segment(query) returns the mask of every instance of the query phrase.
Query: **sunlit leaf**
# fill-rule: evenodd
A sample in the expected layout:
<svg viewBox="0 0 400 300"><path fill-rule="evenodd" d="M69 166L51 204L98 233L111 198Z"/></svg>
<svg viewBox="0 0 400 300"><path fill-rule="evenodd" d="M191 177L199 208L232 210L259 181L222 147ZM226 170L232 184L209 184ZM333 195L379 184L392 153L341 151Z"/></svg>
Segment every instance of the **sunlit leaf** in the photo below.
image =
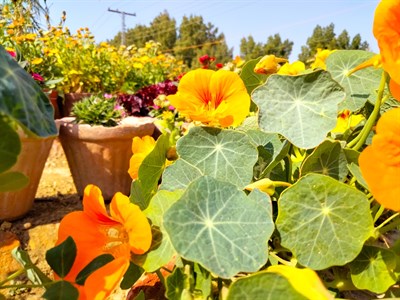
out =
<svg viewBox="0 0 400 300"><path fill-rule="evenodd" d="M309 298L303 296L302 294L295 290L286 278L277 274L264 272L260 272L237 280L231 285L228 293L227 300L252 300L256 299L291 300L305 300Z"/></svg>
<svg viewBox="0 0 400 300"><path fill-rule="evenodd" d="M297 183L285 190L278 201L278 214L276 225L281 237L281 244L292 251L300 264L315 270L319 270L336 265L343 265L353 260L360 252L364 243L373 234L373 221L369 209L369 202L366 196L357 190L329 177L318 174L308 174L300 179Z"/></svg>
<svg viewBox="0 0 400 300"><path fill-rule="evenodd" d="M152 199L149 206L144 212L147 217L151 220L153 231L157 230L157 234L153 234L153 243L149 251L144 255L133 255L132 257L133 261L139 264L146 272L153 272L168 263L172 258L175 253L164 227L163 220L163 215L170 207L174 203L183 195L183 191L179 190L173 192L162 190L160 190Z"/></svg>
<svg viewBox="0 0 400 300"><path fill-rule="evenodd" d="M265 84L253 91L252 98L259 108L259 126L263 131L281 134L297 147L307 149L314 148L324 140L328 132L336 126L338 110L338 104L344 100L345 94L342 87L335 81L333 80L328 72L321 70L310 73L296 76L271 75Z"/></svg>
<svg viewBox="0 0 400 300"><path fill-rule="evenodd" d="M258 57L260 58L250 60L245 63L242 69L240 76L243 81L244 82L246 87L249 94L257 87L262 84L267 80L268 76L263 74L259 74L254 72L254 69L257 63L260 61L261 57Z"/></svg>
<svg viewBox="0 0 400 300"><path fill-rule="evenodd" d="M365 246L357 258L349 264L352 282L359 289L363 289L371 291L375 293L383 293L388 290L389 287L396 283L397 276L394 272L396 265L396 257L394 253L387 249L369 246Z"/></svg>
<svg viewBox="0 0 400 300"><path fill-rule="evenodd" d="M257 160L257 151L256 147L245 133L231 130L225 130L209 127L193 127L188 134L177 141L177 151L181 159L185 161L175 167L171 166L172 171L164 173L163 180L163 188L171 183L174 187L183 188L191 180L198 175L197 169L204 175L208 175L218 179L232 183L241 188L251 182L253 174L253 167ZM194 175L187 174L189 169L193 169ZM187 164L188 164L196 168L190 168ZM169 179L170 175L174 178Z"/></svg>
<svg viewBox="0 0 400 300"><path fill-rule="evenodd" d="M232 184L214 179L208 176L204 176L191 183L180 200L175 203L164 215L164 226L176 251L184 258L199 263L211 272L223 278L228 278L241 271L248 272L256 271L268 260L267 242L273 231L274 227L270 211L270 201L268 196L258 191L252 196L248 196ZM261 201L261 197L266 200Z"/></svg>
<svg viewBox="0 0 400 300"><path fill-rule="evenodd" d="M358 71L348 76L347 75L349 71L375 55L374 53L368 51L358 50L338 50L329 55L326 61L327 69L332 75L333 79L337 81L344 87L346 94L346 100L340 104L340 110L347 109L351 111L355 111L363 107L368 99L371 103L375 103L377 95L376 89L378 89L382 73L382 69L377 69L373 67L369 67Z"/></svg>

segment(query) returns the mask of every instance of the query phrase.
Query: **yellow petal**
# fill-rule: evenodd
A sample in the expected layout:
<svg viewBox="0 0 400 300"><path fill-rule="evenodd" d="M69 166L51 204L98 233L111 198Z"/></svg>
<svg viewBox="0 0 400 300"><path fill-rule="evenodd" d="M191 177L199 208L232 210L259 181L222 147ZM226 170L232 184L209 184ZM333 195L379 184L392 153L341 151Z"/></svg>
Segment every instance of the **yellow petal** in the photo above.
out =
<svg viewBox="0 0 400 300"><path fill-rule="evenodd" d="M300 293L308 299L313 300L327 300L334 299L332 295L328 291L322 283L319 277L313 270L309 269L301 269L293 267L282 265L277 265L271 266L267 269L267 272L276 273L281 275L287 279L296 291Z"/></svg>
<svg viewBox="0 0 400 300"><path fill-rule="evenodd" d="M129 237L129 242L132 252L136 254L142 254L147 251L150 247L152 240L151 228L149 222L144 214L137 205L131 203L128 197L118 192L113 198L110 204L110 211L113 218L117 221L122 224Z"/></svg>
<svg viewBox="0 0 400 300"><path fill-rule="evenodd" d="M273 181L267 178L263 178L263 179L257 181L250 184L245 187L245 189L251 191L255 189L259 189L261 191L268 194L269 195L273 195L275 192L275 186Z"/></svg>

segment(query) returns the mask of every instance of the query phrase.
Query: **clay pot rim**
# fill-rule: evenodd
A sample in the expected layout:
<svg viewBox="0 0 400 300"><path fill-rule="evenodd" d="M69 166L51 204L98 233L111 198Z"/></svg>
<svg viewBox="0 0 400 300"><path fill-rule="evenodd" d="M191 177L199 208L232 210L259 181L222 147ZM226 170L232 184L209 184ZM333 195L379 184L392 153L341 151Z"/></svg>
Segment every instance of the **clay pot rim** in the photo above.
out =
<svg viewBox="0 0 400 300"><path fill-rule="evenodd" d="M56 121L60 127L60 136L65 134L80 139L85 140L126 139L124 138L130 139L136 136L152 135L155 129L154 118L150 117L128 117L124 119L121 124L113 127L107 127L99 125L80 124L74 123L75 119L74 117L65 117Z"/></svg>

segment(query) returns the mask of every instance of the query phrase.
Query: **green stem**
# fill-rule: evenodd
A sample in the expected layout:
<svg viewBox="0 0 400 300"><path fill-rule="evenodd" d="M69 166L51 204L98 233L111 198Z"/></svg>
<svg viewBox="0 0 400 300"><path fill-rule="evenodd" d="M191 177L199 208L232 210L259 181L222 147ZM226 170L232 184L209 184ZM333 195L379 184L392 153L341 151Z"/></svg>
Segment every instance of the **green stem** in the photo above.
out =
<svg viewBox="0 0 400 300"><path fill-rule="evenodd" d="M374 217L374 223L377 221L384 211L384 207L382 206L380 206L377 212Z"/></svg>
<svg viewBox="0 0 400 300"><path fill-rule="evenodd" d="M25 273L25 269L19 269L19 270L9 276L4 280L0 282L0 287L7 282L12 280L16 278L24 273Z"/></svg>
<svg viewBox="0 0 400 300"><path fill-rule="evenodd" d="M270 252L269 255L273 257L282 264L287 266L291 266L293 267L296 266L292 264L294 263L285 260L280 257L273 252Z"/></svg>
<svg viewBox="0 0 400 300"><path fill-rule="evenodd" d="M164 287L166 287L165 280L162 274L161 273L160 269L156 270L155 272L157 275L161 283Z"/></svg>
<svg viewBox="0 0 400 300"><path fill-rule="evenodd" d="M394 221L392 220L394 219L400 215L400 213L396 213L383 222L377 227L374 229L379 232L380 235L382 235L387 232L396 228L400 226L400 218ZM392 221L394 222L391 222ZM389 223L390 222L392 223Z"/></svg>
<svg viewBox="0 0 400 300"><path fill-rule="evenodd" d="M44 288L44 285L28 285L20 284L16 284L14 285L8 285L0 286L0 289L19 288Z"/></svg>
<svg viewBox="0 0 400 300"><path fill-rule="evenodd" d="M382 74L380 85L378 91L377 99L373 110L366 123L363 128L359 134L360 138L356 137L356 139L358 139L357 143L352 147L353 150L357 150L361 148L364 144L367 139L370 132L372 128L375 123L380 111L380 108L382 101L387 79L388 78L388 74L384 71Z"/></svg>

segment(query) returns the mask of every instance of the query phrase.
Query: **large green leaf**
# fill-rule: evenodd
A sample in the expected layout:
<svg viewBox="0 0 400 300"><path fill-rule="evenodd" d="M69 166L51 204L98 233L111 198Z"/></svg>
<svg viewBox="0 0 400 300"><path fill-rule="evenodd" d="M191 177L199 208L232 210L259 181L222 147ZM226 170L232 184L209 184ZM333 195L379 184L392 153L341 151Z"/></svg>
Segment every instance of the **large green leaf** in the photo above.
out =
<svg viewBox="0 0 400 300"><path fill-rule="evenodd" d="M164 226L176 251L184 258L199 263L211 272L223 278L228 278L240 272L255 272L268 260L267 242L274 229L271 213L271 204L268 196L258 191L254 191L247 197L245 193L232 184L215 179L209 176L204 176L191 183L180 200L175 203L164 215Z"/></svg>
<svg viewBox="0 0 400 300"><path fill-rule="evenodd" d="M177 141L177 151L181 159L186 161L187 163L196 168L204 175L208 175L218 179L232 183L241 188L242 188L251 182L253 175L253 167L257 160L258 155L257 150L248 136L244 133L231 130L225 130L209 127L193 127L188 134ZM174 172L166 173L163 179L168 182L170 174L174 173L174 181L187 182L186 167L183 163L174 168Z"/></svg>
<svg viewBox="0 0 400 300"><path fill-rule="evenodd" d="M68 274L72 267L76 257L77 252L77 248L75 243L72 237L68 236L67 239L60 244L52 248L47 251L45 256L47 262L55 273L62 278Z"/></svg>
<svg viewBox="0 0 400 300"><path fill-rule="evenodd" d="M196 179L202 176L203 174L198 168L194 166L182 159L178 159L171 165L166 168L163 175L163 179L159 189L163 190L167 190L172 191L180 189L186 189L189 184Z"/></svg>
<svg viewBox="0 0 400 300"><path fill-rule="evenodd" d="M389 287L396 283L397 276L395 275L394 270L396 267L396 257L394 253L387 249L369 246L365 246L357 258L349 264L350 268L352 283L359 289L365 289L377 293L383 293L388 290Z"/></svg>
<svg viewBox="0 0 400 300"><path fill-rule="evenodd" d="M235 281L231 286L226 300L252 300L256 299L291 300L303 300L308 299L294 289L287 279L280 275L273 273L261 272Z"/></svg>
<svg viewBox="0 0 400 300"><path fill-rule="evenodd" d="M61 280L63 281L57 281L53 284L49 286L45 293L41 296L45 299L50 300L77 300L79 297L79 292L77 288L73 286L70 282Z"/></svg>
<svg viewBox="0 0 400 300"><path fill-rule="evenodd" d="M328 72L319 70L312 73L294 76L271 75L265 84L253 91L252 95L253 101L259 106L259 125L261 129L267 132L273 132L281 134L297 147L308 149L313 148L322 142L325 138L328 132L336 126L338 110L338 104L344 100L345 94L342 87L335 81L333 80Z"/></svg>
<svg viewBox="0 0 400 300"><path fill-rule="evenodd" d="M337 81L344 87L346 94L346 100L340 104L340 110L349 109L347 110L355 111L363 107L368 99L371 103L375 103L377 95L376 89L377 90L379 86L382 73L382 69L377 69L372 67L366 68L356 72L349 76L346 74L351 70L376 54L361 50L338 50L331 54L326 60L327 70L331 73L333 78Z"/></svg>
<svg viewBox="0 0 400 300"><path fill-rule="evenodd" d="M250 60L244 64L240 76L244 83L249 94L257 87L262 84L267 80L268 76L269 75L259 74L254 72L254 69L258 62L260 61L261 57L258 57L260 58Z"/></svg>
<svg viewBox="0 0 400 300"><path fill-rule="evenodd" d="M345 179L348 173L346 156L343 151L340 142L336 141L326 140L321 144L317 147L314 150L304 161L301 168L301 176L310 173L318 173L329 176L335 179L342 181Z"/></svg>
<svg viewBox="0 0 400 300"><path fill-rule="evenodd" d="M57 130L53 116L53 108L47 96L42 91L40 87L28 73L20 67L18 63L0 46L0 100L0 113L10 117L16 121L22 126L28 129L33 133L39 136L45 137L50 136L57 135Z"/></svg>
<svg viewBox="0 0 400 300"><path fill-rule="evenodd" d="M0 137L1 135L0 144L0 173L1 173L9 169L17 162L17 158L21 150L21 145L20 140L18 135L12 127L0 116Z"/></svg>
<svg viewBox="0 0 400 300"><path fill-rule="evenodd" d="M18 172L10 172L12 171L0 174L0 192L16 191L25 187L29 184L29 178L22 173Z"/></svg>
<svg viewBox="0 0 400 300"><path fill-rule="evenodd" d="M139 168L138 175L138 179L132 182L131 189L130 199L132 203L137 204L143 210L148 206L151 199L157 191L158 185L159 180L165 167L166 157L170 145L169 142L169 135L163 134L158 138L154 148L145 158L141 164Z"/></svg>
<svg viewBox="0 0 400 300"><path fill-rule="evenodd" d="M300 264L315 270L319 270L336 265L343 265L353 260L360 252L364 243L373 233L373 221L369 209L369 202L366 196L357 190L335 180L330 177L318 174L308 174L300 179L297 183L284 191L278 201L278 214L276 225L281 237L281 244L292 251Z"/></svg>
<svg viewBox="0 0 400 300"><path fill-rule="evenodd" d="M149 206L144 212L147 217L151 220L153 231L158 234L153 234L153 242L149 251L143 255L133 255L132 258L134 262L138 264L147 272L153 272L165 265L170 261L175 253L164 227L163 222L163 215L170 207L174 203L182 196L183 192L182 190L177 190L173 192L164 190L160 190L152 199Z"/></svg>

